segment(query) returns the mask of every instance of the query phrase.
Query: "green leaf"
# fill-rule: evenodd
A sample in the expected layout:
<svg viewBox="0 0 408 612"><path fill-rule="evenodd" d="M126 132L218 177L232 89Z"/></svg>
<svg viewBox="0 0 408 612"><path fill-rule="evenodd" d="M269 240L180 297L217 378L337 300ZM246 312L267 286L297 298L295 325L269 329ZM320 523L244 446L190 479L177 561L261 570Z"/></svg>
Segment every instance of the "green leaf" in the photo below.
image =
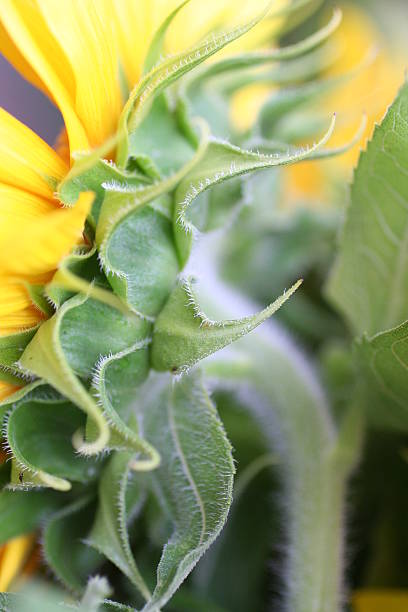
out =
<svg viewBox="0 0 408 612"><path fill-rule="evenodd" d="M334 116L327 132L319 142L311 147L288 153L267 155L241 149L230 144L213 139L207 148L204 155L199 164L195 165L185 176L177 188L175 195L174 232L182 268L187 262L191 249L193 237L194 226L188 218L187 213L197 197L211 187L222 183L235 177L263 169L285 165L306 159L327 142L334 129L335 118Z"/></svg>
<svg viewBox="0 0 408 612"><path fill-rule="evenodd" d="M379 333L370 338L365 335L355 342L355 351L361 375L360 381L363 382L366 395L366 408L369 419L374 426L391 428L397 430L408 431L408 380L407 376L408 358L408 323L404 322L403 324L390 330Z"/></svg>
<svg viewBox="0 0 408 612"><path fill-rule="evenodd" d="M408 83L400 91L381 125L376 127L373 138L361 155L351 188L351 199L341 240L339 254L328 287L329 297L342 312L356 334L367 333L371 335L399 325L407 318L408 304L408 229L408 97Z"/></svg>
<svg viewBox="0 0 408 612"><path fill-rule="evenodd" d="M138 569L131 550L127 529L127 519L126 494L133 456L129 453L115 453L104 469L99 484L99 503L94 525L87 539L87 543L103 554L127 576L131 582L135 585L146 600L150 599L150 593ZM139 489L139 496L144 492L141 485Z"/></svg>
<svg viewBox="0 0 408 612"><path fill-rule="evenodd" d="M5 430L6 440L15 462L11 486L29 488L37 486L46 486L65 491L71 488L70 481L88 482L97 475L97 465L86 458L75 453L72 444L72 437L79 428L84 427L85 419L84 414L68 401L58 396L49 389L48 393L39 387L37 391L19 401L8 417Z"/></svg>
<svg viewBox="0 0 408 612"><path fill-rule="evenodd" d="M267 567L275 561L271 557L277 535L281 528L281 520L279 516L279 508L281 497L276 478L272 478L271 465L277 462L277 457L269 454L265 438L254 416L245 404L251 398L239 395L231 389L216 391L213 398L234 450L234 460L237 467L237 474L234 485L233 502L228 520L220 536L198 565L192 578L193 585L201 594L205 594L224 609L236 612L248 612L248 610L261 610L264 602L264 585L268 579L268 588L272 588L275 582Z"/></svg>
<svg viewBox="0 0 408 612"><path fill-rule="evenodd" d="M56 576L68 589L76 594L80 594L84 591L89 575L95 571L101 564L102 558L98 553L84 544L83 540L87 535L93 515L92 496L80 497L55 514L46 524L43 536L43 548L45 560Z"/></svg>
<svg viewBox="0 0 408 612"><path fill-rule="evenodd" d="M119 129L120 137L117 158L119 166L126 166L129 154L128 133L135 131L140 124L154 98L182 76L228 45L242 36L256 25L269 12L270 1L267 6L245 25L238 26L228 32L213 33L211 40L206 40L191 48L186 52L182 52L177 55L164 60L144 77L135 88L131 94L121 116Z"/></svg>
<svg viewBox="0 0 408 612"><path fill-rule="evenodd" d="M162 462L159 468L151 473L154 489L166 515L173 522L174 532L164 548L157 572L157 584L152 596L143 609L144 612L156 611L166 604L204 553L217 537L225 522L231 502L234 467L229 443L217 414L202 383L200 376L197 372L174 383L166 376L157 377L146 391L141 404L143 427L147 438L161 449Z"/></svg>
<svg viewBox="0 0 408 612"><path fill-rule="evenodd" d="M207 318L200 310L192 288L191 281L186 280L175 289L156 321L154 327L151 355L152 366L159 371L181 372L191 367L200 360L214 353L249 333L275 313L296 290L302 282L299 281L273 303L258 314L235 320L229 320L216 322Z"/></svg>
<svg viewBox="0 0 408 612"><path fill-rule="evenodd" d="M48 516L64 503L65 498L63 495L51 490L43 491L15 491L7 489L0 490L0 545L11 539L31 532L38 528Z"/></svg>

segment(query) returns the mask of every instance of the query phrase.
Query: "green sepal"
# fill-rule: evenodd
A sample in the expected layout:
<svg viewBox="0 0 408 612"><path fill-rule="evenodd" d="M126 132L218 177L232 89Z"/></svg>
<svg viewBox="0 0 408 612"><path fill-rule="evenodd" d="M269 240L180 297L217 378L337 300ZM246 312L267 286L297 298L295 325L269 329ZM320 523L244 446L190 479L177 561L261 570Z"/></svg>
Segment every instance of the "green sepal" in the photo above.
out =
<svg viewBox="0 0 408 612"><path fill-rule="evenodd" d="M144 61L143 74L149 73L159 61L163 52L164 41L168 30L174 19L183 7L191 1L189 0L184 0L165 18L155 33L151 42Z"/></svg>
<svg viewBox="0 0 408 612"><path fill-rule="evenodd" d="M25 281L24 285L31 300L34 306L38 308L38 310L48 317L54 313L54 309L47 299L44 285L39 285L31 284Z"/></svg>
<svg viewBox="0 0 408 612"><path fill-rule="evenodd" d="M134 463L142 470L144 465L158 464L158 454L134 432L130 432L124 421L131 395L123 389L123 375L128 376L130 372L133 378L133 391L144 380L148 371L148 344L151 326L148 322L133 314L127 316L112 307L83 295L78 295L65 302L54 316L42 325L21 359L22 367L43 378L85 412L88 417L86 428L88 442L84 443L79 429L72 439L75 446L83 454L94 454L110 448L117 448L144 452L149 457ZM94 381L93 385L88 392L88 387Z"/></svg>
<svg viewBox="0 0 408 612"><path fill-rule="evenodd" d="M164 93L155 99L149 112L135 131L129 135L129 155L132 161L132 166L135 162L145 171L152 175L152 179L168 176L187 163L193 156L197 143L189 140L190 130L185 129L183 123L186 119L179 109L183 102L176 101L175 108L171 108L167 97ZM146 168L146 160L150 163Z"/></svg>
<svg viewBox="0 0 408 612"><path fill-rule="evenodd" d="M136 312L146 317L153 317L160 311L170 292L176 280L179 270L178 260L173 238L172 220L165 209L160 209L150 205L146 205L123 218L109 234L102 246L101 257L107 277L115 293ZM126 205L126 199L133 199L122 195L122 202Z"/></svg>
<svg viewBox="0 0 408 612"><path fill-rule="evenodd" d="M18 363L26 347L34 336L38 329L38 326L9 335L0 335L0 379L2 379L1 373L9 374L15 377L17 383L23 384L22 378L23 374L18 365Z"/></svg>
<svg viewBox="0 0 408 612"><path fill-rule="evenodd" d="M103 470L99 483L99 502L94 524L91 531L86 540L87 544L91 546L107 557L138 589L146 601L150 598L150 592L142 577L134 559L131 549L127 529L127 518L126 495L133 457L133 453L115 453ZM143 496L143 488L139 486L139 496Z"/></svg>
<svg viewBox="0 0 408 612"><path fill-rule="evenodd" d="M200 558L218 536L226 520L231 502L234 470L231 448L220 420L204 386L199 371L174 383L169 376L155 376L144 392L139 408L145 434L152 443L160 447L163 460L159 468L151 473L153 491L161 504L164 514L172 522L174 530L163 551L157 571L157 583L152 596L143 608L143 612L157 611L166 604L197 563Z"/></svg>
<svg viewBox="0 0 408 612"><path fill-rule="evenodd" d="M239 339L253 330L275 313L296 290L300 285L302 281L298 282L268 307L258 314L235 320L217 321L211 321L201 312L190 281L186 280L176 287L156 321L154 327L151 354L152 367L159 371L169 371L177 373L187 370L200 360L216 352Z"/></svg>
<svg viewBox="0 0 408 612"><path fill-rule="evenodd" d="M20 401L26 401L30 399L33 395L38 396L37 388L41 386L44 391L44 381L40 380L36 380L25 385L14 393L10 395L0 402L0 426L3 426L3 420L6 414L12 409L20 403Z"/></svg>
<svg viewBox="0 0 408 612"><path fill-rule="evenodd" d="M230 75L232 71L239 71L246 70L250 68L257 68L272 63L296 59L312 51L327 41L340 25L342 17L342 13L340 9L334 9L333 15L328 24L316 32L299 42L283 47L243 53L231 56L204 66L201 70L194 73L188 79L186 91L192 86L196 87L211 78L222 75Z"/></svg>
<svg viewBox="0 0 408 612"><path fill-rule="evenodd" d="M206 150L203 158L183 179L177 188L175 195L174 232L180 260L181 268L185 265L189 257L192 245L194 226L188 218L187 213L198 196L214 185L220 184L227 180L259 170L285 165L306 159L327 142L331 136L334 128L335 117L333 117L329 129L320 141L311 147L287 153L276 153L269 155L244 150L222 141L212 140Z"/></svg>
<svg viewBox="0 0 408 612"><path fill-rule="evenodd" d="M45 525L43 533L43 549L45 561L60 582L70 591L77 595L81 595L84 591L89 577L101 564L103 559L96 551L89 548L83 541L89 530L94 512L94 498L92 494L78 496L76 500L66 506L51 517Z"/></svg>
<svg viewBox="0 0 408 612"><path fill-rule="evenodd" d="M84 427L85 417L81 411L49 388L38 387L29 395L25 395L9 413L4 431L7 444L13 458L11 481L9 486L13 488L51 487L57 490L68 491L71 487L71 481L88 482L96 477L98 470L98 465L73 451L72 444L72 437L78 429Z"/></svg>
<svg viewBox="0 0 408 612"><path fill-rule="evenodd" d="M64 502L65 497L61 494L51 490L43 491L15 491L7 489L0 490L0 544L4 544L11 539L31 532L38 528L49 515L57 510Z"/></svg>
<svg viewBox="0 0 408 612"><path fill-rule="evenodd" d="M103 451L109 439L109 427L100 409L95 401L88 393L71 368L65 355L61 342L61 327L65 316L72 309L86 301L87 297L79 295L65 302L56 314L42 325L24 352L20 360L21 367L30 372L44 379L63 395L79 407L95 421L99 437L91 444L87 444L81 439L81 435L76 436L76 442L78 449L85 454L93 454ZM86 355L81 356L86 360ZM75 333L76 329L70 330Z"/></svg>
<svg viewBox="0 0 408 612"><path fill-rule="evenodd" d="M98 219L100 210L105 194L105 188L111 184L126 184L138 187L148 183L149 179L140 172L130 172L120 169L112 162L104 159L100 159L95 156L83 155L77 155L76 160L70 171L58 187L58 197L65 204L71 206L75 204L81 192L88 191L93 191L96 195L88 221L95 228Z"/></svg>
<svg viewBox="0 0 408 612"><path fill-rule="evenodd" d="M159 452L138 434L137 426L129 427L130 411L139 387L148 376L149 368L149 349L150 339L137 343L133 346L118 353L109 355L100 359L95 367L95 371L92 384L93 391L109 423L111 433L109 443L109 448L119 451L130 451L139 455L132 458L131 465L132 469L140 471L147 471L155 468L160 462ZM88 434L92 434L88 426Z"/></svg>
<svg viewBox="0 0 408 612"><path fill-rule="evenodd" d="M60 262L59 267L50 283L46 287L46 292L47 298L51 301L55 308L59 308L66 300L74 295L78 291L70 287L69 282L73 278L80 278L82 282L86 281L89 283L93 283L101 278L101 275L95 246L90 248L82 248L75 251L66 257Z"/></svg>

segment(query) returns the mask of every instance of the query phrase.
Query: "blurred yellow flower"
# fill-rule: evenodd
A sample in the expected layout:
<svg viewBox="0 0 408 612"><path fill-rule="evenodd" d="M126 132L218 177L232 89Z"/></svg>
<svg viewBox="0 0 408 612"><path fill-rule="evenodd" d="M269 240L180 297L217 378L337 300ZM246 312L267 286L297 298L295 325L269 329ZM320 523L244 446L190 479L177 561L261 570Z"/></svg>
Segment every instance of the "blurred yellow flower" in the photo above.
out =
<svg viewBox="0 0 408 612"><path fill-rule="evenodd" d="M368 66L364 67L348 82L334 90L331 94L324 97L323 104L319 102L319 111L325 108L328 114L337 111L337 127L329 146L336 147L352 140L363 114L367 115L367 126L362 141L347 153L333 159L316 163L308 162L285 168L283 173L284 179L283 189L285 204L295 204L299 202L326 206L335 199L335 192L339 185L343 185L350 179L361 150L371 136L376 123L381 120L403 81L404 66L402 56L395 57L378 29L365 11L350 4L342 6L343 14L343 22L331 40L339 58L324 75L328 78L343 75L361 65L370 50L377 49L377 56Z"/></svg>
<svg viewBox="0 0 408 612"><path fill-rule="evenodd" d="M334 159L320 162L305 162L288 166L282 170L283 181L281 205L285 207L299 203L317 205L332 202L336 186L347 183L359 155L360 149L371 136L375 123L381 119L396 93L403 80L404 65L402 56L397 58L390 52L390 47L366 12L352 4L342 4L343 18L341 25L330 40L333 56L338 58L333 65L322 74L322 78L329 78L347 74L357 68L357 73L348 81L334 89L332 93L324 95L319 102L318 109L319 115L326 110L328 117L333 111L337 113L336 129L329 145L335 147L351 141L360 123L363 113L367 114L367 125L363 140L347 153ZM259 83L243 88L234 96L231 118L236 128L243 132L249 129L265 101L276 92L278 88ZM362 66L370 51L378 49L375 59L368 66Z"/></svg>
<svg viewBox="0 0 408 612"><path fill-rule="evenodd" d="M408 591L390 590L363 590L354 594L353 599L353 612L407 612L408 608Z"/></svg>

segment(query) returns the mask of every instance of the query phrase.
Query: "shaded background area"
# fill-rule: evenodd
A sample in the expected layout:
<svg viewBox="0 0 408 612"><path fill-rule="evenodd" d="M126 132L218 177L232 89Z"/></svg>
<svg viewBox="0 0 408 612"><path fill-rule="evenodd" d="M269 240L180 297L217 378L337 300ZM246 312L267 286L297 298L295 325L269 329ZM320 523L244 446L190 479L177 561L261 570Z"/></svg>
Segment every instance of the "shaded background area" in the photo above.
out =
<svg viewBox="0 0 408 612"><path fill-rule="evenodd" d="M11 114L30 127L52 146L59 131L63 124L61 115L57 109L44 94L29 84L23 77L18 74L2 55L0 55L0 105Z"/></svg>

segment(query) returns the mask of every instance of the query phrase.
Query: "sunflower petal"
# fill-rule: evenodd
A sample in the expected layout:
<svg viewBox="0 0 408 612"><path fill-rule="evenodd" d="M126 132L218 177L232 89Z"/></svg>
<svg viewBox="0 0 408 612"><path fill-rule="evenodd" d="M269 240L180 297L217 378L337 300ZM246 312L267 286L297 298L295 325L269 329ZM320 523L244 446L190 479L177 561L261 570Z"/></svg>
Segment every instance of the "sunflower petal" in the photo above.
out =
<svg viewBox="0 0 408 612"><path fill-rule="evenodd" d="M13 63L19 66L21 55L30 64L52 99L56 102L62 113L69 136L71 150L85 150L89 148L88 140L83 126L74 109L75 81L69 64L59 44L58 40L53 37L46 24L35 2L20 2L16 0L2 0L2 7L0 18L3 27L7 34L0 37L1 52ZM61 11L60 5L56 3ZM17 48L19 53L15 53Z"/></svg>
<svg viewBox="0 0 408 612"><path fill-rule="evenodd" d="M16 386L6 382L4 382L0 380L0 401L1 401L11 395L20 388Z"/></svg>
<svg viewBox="0 0 408 612"><path fill-rule="evenodd" d="M0 275L14 276L45 273L56 268L61 260L70 250L80 237L94 197L94 193L82 193L76 205L68 209L57 209L50 213L40 214L34 218L20 224L18 231L0 233Z"/></svg>
<svg viewBox="0 0 408 612"><path fill-rule="evenodd" d="M115 132L122 104L119 80L119 64L116 48L114 28L106 14L106 4L97 0L71 0L65 3L62 11L60 3L53 0L37 0L38 7L49 30L60 45L69 63L75 82L75 110L87 133L90 143L94 147L100 145Z"/></svg>
<svg viewBox="0 0 408 612"><path fill-rule="evenodd" d="M0 568L0 591L7 591L11 583L19 573L27 560L29 554L33 548L34 542L34 536L32 535L16 537L6 544L3 552L1 565Z"/></svg>
<svg viewBox="0 0 408 612"><path fill-rule="evenodd" d="M49 146L31 130L4 110L0 108L0 181L50 199L56 185L68 171L67 166Z"/></svg>

